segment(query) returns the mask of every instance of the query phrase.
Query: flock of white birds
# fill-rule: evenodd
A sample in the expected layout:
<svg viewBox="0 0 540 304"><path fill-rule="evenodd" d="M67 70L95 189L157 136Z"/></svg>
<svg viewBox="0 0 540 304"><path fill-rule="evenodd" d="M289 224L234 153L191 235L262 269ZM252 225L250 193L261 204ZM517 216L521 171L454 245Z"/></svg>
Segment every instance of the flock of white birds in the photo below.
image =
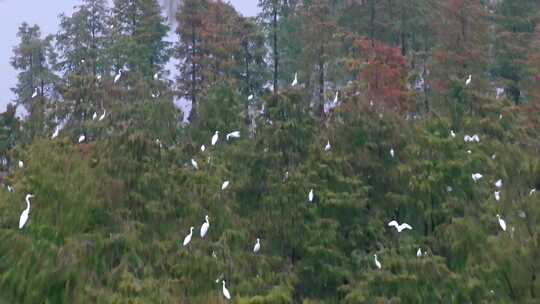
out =
<svg viewBox="0 0 540 304"><path fill-rule="evenodd" d="M27 207L23 211L20 216L19 223L19 229L23 229L29 218L31 204L29 200L35 196L32 194L27 194L25 199ZM413 230L412 226L404 222L399 224L397 220L393 220L388 223L388 227L394 227L398 233L408 230ZM200 236L203 240L208 233L210 226L209 216L206 215L203 223L200 229ZM494 183L496 189L494 193L496 202L500 200L500 190L504 184L501 178ZM194 227L191 226L188 233L183 240L183 246L186 247L192 242ZM481 138L477 135L464 135L464 141L468 143L479 143ZM231 299L230 291L227 289L225 280L222 280L222 291L223 295L227 300ZM500 228L505 232L507 228L505 220L498 214L496 215ZM215 146L219 140L219 131L216 130L210 141L211 146ZM261 245L260 238L256 238L255 244L253 248L253 253L257 254L261 249ZM234 131L226 135L227 141L233 138L240 138L240 131ZM470 176L475 183L484 177L481 173L474 173ZM382 269L382 264L379 260L377 254L373 254L376 269ZM308 193L308 201L313 202L315 195L313 187ZM55 129L51 137L52 140L57 137L61 129L59 124ZM230 181L226 179L221 186L222 192L228 188ZM191 164L195 171L199 169L198 163L192 157ZM329 139L324 148L324 152L329 152L332 148ZM296 72L292 84L293 87L298 85L298 76ZM80 143L85 142L86 136L82 133L77 141ZM118 81L122 75L122 70L114 77L114 82ZM466 79L466 86L470 86L472 79L472 74ZM393 159L396 155L395 150L391 148L389 153ZM333 102L337 105L338 101L339 91L337 91ZM107 112L104 110L103 114L99 117L99 121L103 120L106 116ZM418 248L416 255L422 257L422 249ZM456 133L452 130L449 131L452 138L456 138ZM19 169L24 167L23 161L18 161ZM200 147L201 153L206 151L205 144ZM529 194L532 195L537 191L534 187ZM94 113L92 120L97 119L97 113ZM453 189L448 185L447 189L450 193ZM289 174L287 170L284 180L286 180ZM13 192L12 188L8 185L8 191ZM253 95L249 95L249 100L253 99ZM37 96L37 88L36 90L33 97ZM161 146L159 139L155 141ZM154 78L158 77L157 73ZM491 158L495 158L494 154Z"/></svg>

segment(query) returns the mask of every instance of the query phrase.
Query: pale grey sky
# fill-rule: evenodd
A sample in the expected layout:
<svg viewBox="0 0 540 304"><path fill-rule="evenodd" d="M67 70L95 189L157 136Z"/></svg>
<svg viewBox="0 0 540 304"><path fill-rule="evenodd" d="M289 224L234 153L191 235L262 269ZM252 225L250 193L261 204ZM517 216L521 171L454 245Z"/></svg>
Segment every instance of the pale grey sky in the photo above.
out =
<svg viewBox="0 0 540 304"><path fill-rule="evenodd" d="M58 29L58 15L61 13L71 14L74 6L80 4L81 0L0 0L0 36L2 39L0 46L0 112L3 112L8 102L12 101L14 97L10 89L16 82L16 73L10 65L9 61L12 55L12 49L17 43L17 39L16 35L19 25L23 22L27 22L30 24L37 24L41 27L43 35L56 33ZM256 15L258 11L257 4L258 0L229 0L243 15L252 16Z"/></svg>

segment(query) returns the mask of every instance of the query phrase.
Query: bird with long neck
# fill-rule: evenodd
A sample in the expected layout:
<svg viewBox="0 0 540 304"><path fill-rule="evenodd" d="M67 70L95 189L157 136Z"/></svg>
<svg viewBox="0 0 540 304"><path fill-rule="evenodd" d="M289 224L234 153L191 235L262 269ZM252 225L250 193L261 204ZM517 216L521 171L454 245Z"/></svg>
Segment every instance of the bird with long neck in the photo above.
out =
<svg viewBox="0 0 540 304"><path fill-rule="evenodd" d="M22 229L26 223L28 219L31 206L30 202L30 198L32 198L35 196L31 194L27 194L25 199L27 206L26 208L21 214L19 222L19 229Z"/></svg>

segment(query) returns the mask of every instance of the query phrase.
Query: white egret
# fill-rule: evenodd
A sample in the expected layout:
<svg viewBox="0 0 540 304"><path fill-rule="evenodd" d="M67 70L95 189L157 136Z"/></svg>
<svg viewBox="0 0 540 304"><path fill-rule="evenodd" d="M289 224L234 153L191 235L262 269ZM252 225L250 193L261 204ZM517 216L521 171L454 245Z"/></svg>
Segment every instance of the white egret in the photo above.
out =
<svg viewBox="0 0 540 304"><path fill-rule="evenodd" d="M454 189L450 186L447 186L446 188L447 192L452 192L453 190Z"/></svg>
<svg viewBox="0 0 540 304"><path fill-rule="evenodd" d="M418 248L417 253L416 252L417 257L421 257L422 256L422 252L421 248Z"/></svg>
<svg viewBox="0 0 540 304"><path fill-rule="evenodd" d="M455 132L452 130L450 130L450 134L452 138L455 138L456 136Z"/></svg>
<svg viewBox="0 0 540 304"><path fill-rule="evenodd" d="M113 82L115 83L118 82L118 79L119 81L122 75L122 70L120 70L116 75Z"/></svg>
<svg viewBox="0 0 540 304"><path fill-rule="evenodd" d="M469 75L465 83L467 87L468 86L469 86L472 81L472 75Z"/></svg>
<svg viewBox="0 0 540 304"><path fill-rule="evenodd" d="M223 285L222 290L223 294L226 299L229 300L231 299L231 296L229 291L226 287L226 283L224 279L222 282L222 287Z"/></svg>
<svg viewBox="0 0 540 304"><path fill-rule="evenodd" d="M11 193L14 192L14 188L12 186L8 185L7 186L8 193L9 192Z"/></svg>
<svg viewBox="0 0 540 304"><path fill-rule="evenodd" d="M498 220L500 226L503 231L506 231L506 222L501 218L499 214L495 215L497 216Z"/></svg>
<svg viewBox="0 0 540 304"><path fill-rule="evenodd" d="M253 94L252 94L248 96L248 101L249 101L253 100L254 96Z"/></svg>
<svg viewBox="0 0 540 304"><path fill-rule="evenodd" d="M482 178L483 176L483 175L479 173L475 173L471 175L474 182L476 182Z"/></svg>
<svg viewBox="0 0 540 304"><path fill-rule="evenodd" d="M500 201L500 191L495 191L494 193L495 199L496 201Z"/></svg>
<svg viewBox="0 0 540 304"><path fill-rule="evenodd" d="M27 194L25 199L27 206L25 210L21 213L19 223L19 229L22 229L26 223L28 219L30 210L30 198L32 198L35 196L31 194Z"/></svg>
<svg viewBox="0 0 540 304"><path fill-rule="evenodd" d="M51 139L55 139L59 134L60 128L61 127L57 126L51 137Z"/></svg>
<svg viewBox="0 0 540 304"><path fill-rule="evenodd" d="M219 131L215 131L215 134L212 136L211 141L211 145L214 146L217 142L219 138Z"/></svg>
<svg viewBox="0 0 540 304"><path fill-rule="evenodd" d="M496 99L498 99L503 96L504 92L504 88L502 88L498 87L497 89L496 87Z"/></svg>
<svg viewBox="0 0 540 304"><path fill-rule="evenodd" d="M531 196L537 191L536 188L534 188L530 190L529 195Z"/></svg>
<svg viewBox="0 0 540 304"><path fill-rule="evenodd" d="M191 161L192 167L193 165L194 169L198 170L198 165L196 161L192 158Z"/></svg>
<svg viewBox="0 0 540 304"><path fill-rule="evenodd" d="M312 188L309 192L308 197L309 202L312 202L314 198L314 191Z"/></svg>
<svg viewBox="0 0 540 304"><path fill-rule="evenodd" d="M229 185L230 182L227 180L223 182L221 188L221 190L225 190Z"/></svg>
<svg viewBox="0 0 540 304"><path fill-rule="evenodd" d="M157 71L153 76L154 80L158 80L159 78L159 74Z"/></svg>
<svg viewBox="0 0 540 304"><path fill-rule="evenodd" d="M190 228L190 233L185 237L183 242L183 246L187 246L191 241L194 228L193 226L191 227Z"/></svg>
<svg viewBox="0 0 540 304"><path fill-rule="evenodd" d="M467 150L468 155L469 154L472 154L472 151L471 150Z"/></svg>
<svg viewBox="0 0 540 304"><path fill-rule="evenodd" d="M330 151L331 147L329 140L328 140L326 145L324 149L325 152L326 150L326 152Z"/></svg>
<svg viewBox="0 0 540 304"><path fill-rule="evenodd" d="M203 145L202 144L200 148L201 152L205 152L206 148L204 144Z"/></svg>
<svg viewBox="0 0 540 304"><path fill-rule="evenodd" d="M86 138L84 134L82 134L78 139L78 143L80 143L84 142Z"/></svg>
<svg viewBox="0 0 540 304"><path fill-rule="evenodd" d="M33 93L31 97L33 98L37 97L38 93L38 89L36 88Z"/></svg>
<svg viewBox="0 0 540 304"><path fill-rule="evenodd" d="M407 223L397 224L399 223L395 220L393 220L387 224L391 227L391 226L395 227L399 234L399 232L401 232L406 229L412 230L412 227L408 224Z"/></svg>
<svg viewBox="0 0 540 304"><path fill-rule="evenodd" d="M390 149L390 154L393 159L395 156L395 152L393 148Z"/></svg>
<svg viewBox="0 0 540 304"><path fill-rule="evenodd" d="M297 85L298 84L298 80L297 73L295 73L294 79L291 85L293 87Z"/></svg>
<svg viewBox="0 0 540 304"><path fill-rule="evenodd" d="M282 182L288 181L287 180L289 176L289 171L286 171L283 178Z"/></svg>
<svg viewBox="0 0 540 304"><path fill-rule="evenodd" d="M234 131L226 135L226 138L227 142L230 138L239 138L240 136L240 131Z"/></svg>
<svg viewBox="0 0 540 304"><path fill-rule="evenodd" d="M100 81L102 77L99 73L96 77L97 80Z"/></svg>
<svg viewBox="0 0 540 304"><path fill-rule="evenodd" d="M494 184L497 188L501 188L503 184L502 179L498 179L500 180L497 180Z"/></svg>
<svg viewBox="0 0 540 304"><path fill-rule="evenodd" d="M471 141L474 142L479 143L480 141L480 139L478 135L477 134L473 134L475 135L471 136Z"/></svg>
<svg viewBox="0 0 540 304"><path fill-rule="evenodd" d="M101 121L105 118L107 113L105 109L103 113L99 118L99 121Z"/></svg>
<svg viewBox="0 0 540 304"><path fill-rule="evenodd" d="M205 221L202 225L200 230L200 234L201 238L204 238L208 231L210 225L209 222L209 217L207 214L205 217Z"/></svg>
<svg viewBox="0 0 540 304"><path fill-rule="evenodd" d="M19 168L23 168L24 166L24 164L22 160L19 160L18 165Z"/></svg>
<svg viewBox="0 0 540 304"><path fill-rule="evenodd" d="M261 247L260 240L261 239L257 238L253 250L254 253L258 253L259 252Z"/></svg>
<svg viewBox="0 0 540 304"><path fill-rule="evenodd" d="M94 112L92 118L92 120L95 120L97 117L97 112Z"/></svg>
<svg viewBox="0 0 540 304"><path fill-rule="evenodd" d="M339 93L339 89L337 92L336 90L336 95L335 95L333 103L336 104L338 103Z"/></svg>
<svg viewBox="0 0 540 304"><path fill-rule="evenodd" d="M382 264L380 263L378 259L377 254L374 254L374 261L377 268L380 269L382 268Z"/></svg>
<svg viewBox="0 0 540 304"><path fill-rule="evenodd" d="M496 159L496 154L492 154L491 158L494 160Z"/></svg>

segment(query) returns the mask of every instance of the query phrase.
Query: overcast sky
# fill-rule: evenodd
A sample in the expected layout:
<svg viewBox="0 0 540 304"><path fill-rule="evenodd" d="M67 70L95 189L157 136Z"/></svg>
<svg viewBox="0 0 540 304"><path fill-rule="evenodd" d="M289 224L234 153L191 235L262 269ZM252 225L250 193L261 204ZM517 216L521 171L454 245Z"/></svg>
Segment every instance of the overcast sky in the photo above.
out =
<svg viewBox="0 0 540 304"><path fill-rule="evenodd" d="M4 111L7 103L13 100L13 95L9 89L16 84L16 73L9 64L13 48L17 43L17 39L16 35L19 25L23 22L40 25L43 35L56 33L58 29L58 15L62 13L71 14L74 6L80 4L81 0L0 0L0 35L1 39L0 48L0 112ZM252 16L257 14L258 10L256 0L229 0L243 15Z"/></svg>

